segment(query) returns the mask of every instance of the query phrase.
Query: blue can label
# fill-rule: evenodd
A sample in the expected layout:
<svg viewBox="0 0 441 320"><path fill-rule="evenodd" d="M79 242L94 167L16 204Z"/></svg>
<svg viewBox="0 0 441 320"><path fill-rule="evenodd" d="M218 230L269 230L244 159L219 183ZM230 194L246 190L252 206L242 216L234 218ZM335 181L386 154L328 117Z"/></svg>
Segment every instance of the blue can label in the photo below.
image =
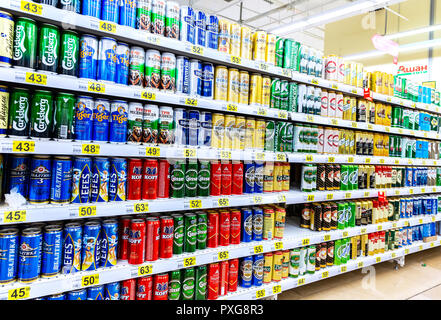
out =
<svg viewBox="0 0 441 320"><path fill-rule="evenodd" d="M86 203L90 202L90 192L91 170L92 160L89 158L75 158L74 163L73 169L72 190L72 196L71 194L72 203Z"/></svg>
<svg viewBox="0 0 441 320"><path fill-rule="evenodd" d="M207 18L205 13L201 11L197 11L195 24L196 30L195 29L196 35L196 44L202 46L206 47L206 34Z"/></svg>
<svg viewBox="0 0 441 320"><path fill-rule="evenodd" d="M105 21L109 21L114 23L118 23L119 21L118 16L119 18L119 11L118 0L102 0L102 4L101 19Z"/></svg>
<svg viewBox="0 0 441 320"><path fill-rule="evenodd" d="M110 221L108 222L104 222L102 226L102 230L101 245L100 249L101 253L101 267L108 267L116 265L117 261L118 232L118 223L115 221Z"/></svg>
<svg viewBox="0 0 441 320"><path fill-rule="evenodd" d="M264 167L263 163L255 163L254 183L254 193L263 193L263 189L264 173Z"/></svg>
<svg viewBox="0 0 441 320"><path fill-rule="evenodd" d="M109 185L109 201L126 201L126 190L127 168L127 163L125 159L112 159L111 163Z"/></svg>
<svg viewBox="0 0 441 320"><path fill-rule="evenodd" d="M136 27L136 15L137 1L133 0L121 0L120 5L119 20L119 24L121 25L128 26L134 28Z"/></svg>
<svg viewBox="0 0 441 320"><path fill-rule="evenodd" d="M198 144L202 146L211 146L212 128L213 128L212 123L212 114L208 112L201 112L201 116L199 132Z"/></svg>
<svg viewBox="0 0 441 320"><path fill-rule="evenodd" d="M252 284L255 286L261 286L263 282L263 274L264 258L263 254L259 254L254 256L253 263L253 277Z"/></svg>
<svg viewBox="0 0 441 320"><path fill-rule="evenodd" d="M100 285L92 287L91 287L87 289L87 300L104 300L104 285Z"/></svg>
<svg viewBox="0 0 441 320"><path fill-rule="evenodd" d="M79 289L81 290L72 291L68 292L67 295L67 300L87 300L87 289Z"/></svg>
<svg viewBox="0 0 441 320"><path fill-rule="evenodd" d="M27 198L28 194L28 185L29 169L29 165L30 159L26 157L14 156L11 159L10 171L9 182L9 192L16 188L17 193L21 194L23 197Z"/></svg>
<svg viewBox="0 0 441 320"><path fill-rule="evenodd" d="M118 282L114 282L105 285L105 300L119 300L120 298L120 283Z"/></svg>
<svg viewBox="0 0 441 320"><path fill-rule="evenodd" d="M59 293L61 294L58 294L50 296L47 297L46 300L66 300L66 297L64 293Z"/></svg>
<svg viewBox="0 0 441 320"><path fill-rule="evenodd" d="M252 283L253 269L253 257L246 257L241 260L240 265L240 286L244 287L246 288L251 287Z"/></svg>
<svg viewBox="0 0 441 320"><path fill-rule="evenodd" d="M19 258L18 273L18 280L22 282L31 282L35 280L39 277L41 268L41 258L42 240L42 236L41 232L37 228L35 232L34 231L27 233L26 231L34 228L30 228L24 230L20 238Z"/></svg>
<svg viewBox="0 0 441 320"><path fill-rule="evenodd" d="M54 159L52 169L51 194L51 203L69 203L71 195L72 169L72 161L69 159Z"/></svg>
<svg viewBox="0 0 441 320"><path fill-rule="evenodd" d="M249 209L243 209L242 212L242 242L250 242L252 241L253 227L253 218L252 211Z"/></svg>
<svg viewBox="0 0 441 320"><path fill-rule="evenodd" d="M197 146L198 144L199 133L200 127L200 112L196 110L190 110L188 116L188 145L193 146Z"/></svg>
<svg viewBox="0 0 441 320"><path fill-rule="evenodd" d="M218 17L214 15L210 15L208 18L206 35L207 39L206 42L208 47L212 49L218 49L218 40L219 22Z"/></svg>
<svg viewBox="0 0 441 320"><path fill-rule="evenodd" d="M214 69L213 64L209 63L205 63L203 64L202 77L202 87L203 85L202 92L202 96L212 98L213 96L214 73Z"/></svg>
<svg viewBox="0 0 441 320"><path fill-rule="evenodd" d="M48 203L50 198L51 176L51 160L49 159L33 158L31 161L30 184L29 195L29 203Z"/></svg>
<svg viewBox="0 0 441 320"><path fill-rule="evenodd" d="M116 53L117 45L115 40L110 38L102 38L99 43L98 65L97 76L97 80L101 80L106 81L115 82L116 74L116 70L117 58Z"/></svg>
<svg viewBox="0 0 441 320"><path fill-rule="evenodd" d="M263 210L260 208L254 208L253 211L253 217L252 221L253 227L253 240L256 241L261 241L263 238L263 220L264 222L263 215Z"/></svg>
<svg viewBox="0 0 441 320"><path fill-rule="evenodd" d="M82 141L92 141L92 128L93 130L92 122L93 108L94 102L92 98L88 97L79 97L76 107L75 120L75 139Z"/></svg>
<svg viewBox="0 0 441 320"><path fill-rule="evenodd" d="M4 229L0 231L0 284L8 283L14 281L17 275L17 269L19 242L18 229Z"/></svg>
<svg viewBox="0 0 441 320"><path fill-rule="evenodd" d="M120 84L127 85L128 81L129 67L130 53L128 45L120 43L118 43L116 55L117 59L116 70L116 83Z"/></svg>
<svg viewBox="0 0 441 320"><path fill-rule="evenodd" d="M82 257L82 265L81 269L84 271L88 271L95 270L100 267L100 237L101 225L97 223L86 223L83 229Z"/></svg>
<svg viewBox="0 0 441 320"><path fill-rule="evenodd" d="M81 260L82 238L82 227L78 224L74 224L70 225L66 225L64 230L63 253L63 273L67 274L77 272L81 270Z"/></svg>
<svg viewBox="0 0 441 320"><path fill-rule="evenodd" d="M110 166L108 158L95 158L93 161L93 166L91 184L91 202L107 202L108 200L109 173L109 168Z"/></svg>
<svg viewBox="0 0 441 320"><path fill-rule="evenodd" d="M188 42L192 44L195 44L195 19L196 17L193 8L186 6L182 6L180 12L181 10L180 31L180 40L186 42Z"/></svg>
<svg viewBox="0 0 441 320"><path fill-rule="evenodd" d="M127 103L122 101L116 101L111 104L110 132L110 142L126 142L127 134L128 107Z"/></svg>
<svg viewBox="0 0 441 320"><path fill-rule="evenodd" d="M63 232L61 227L55 229L49 230L44 232L43 237L42 260L42 268L41 273L43 277L51 277L56 275L61 271L62 253L63 246L62 245ZM50 226L46 227L50 229Z"/></svg>
<svg viewBox="0 0 441 320"><path fill-rule="evenodd" d="M81 38L80 43L79 76L81 78L83 78L95 80L97 71L98 49L98 42L96 37L88 35L86 35Z"/></svg>
<svg viewBox="0 0 441 320"><path fill-rule="evenodd" d="M245 176L244 193L249 194L254 193L255 181L255 167L254 163L245 163Z"/></svg>
<svg viewBox="0 0 441 320"><path fill-rule="evenodd" d="M93 112L93 132L92 141L99 141L106 142L109 140L108 138L110 114L110 104L108 100L103 99L99 99L95 101Z"/></svg>

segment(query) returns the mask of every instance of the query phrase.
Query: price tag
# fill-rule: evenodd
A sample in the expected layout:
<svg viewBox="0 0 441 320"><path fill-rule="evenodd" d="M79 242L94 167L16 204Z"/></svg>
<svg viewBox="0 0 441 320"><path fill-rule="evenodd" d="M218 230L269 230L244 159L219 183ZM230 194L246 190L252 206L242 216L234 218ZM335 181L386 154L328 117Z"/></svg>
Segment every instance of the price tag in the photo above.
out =
<svg viewBox="0 0 441 320"><path fill-rule="evenodd" d="M282 153L277 153L276 155L276 159L277 161L286 162L286 154Z"/></svg>
<svg viewBox="0 0 441 320"><path fill-rule="evenodd" d="M87 217L96 216L96 206L80 206L78 210L78 213L79 217Z"/></svg>
<svg viewBox="0 0 441 320"><path fill-rule="evenodd" d="M419 219L419 224L423 224L423 219Z"/></svg>
<svg viewBox="0 0 441 320"><path fill-rule="evenodd" d="M24 11L34 14L38 15L42 15L42 12L43 8L40 4L32 3L31 3L27 1L21 1L21 10Z"/></svg>
<svg viewBox="0 0 441 320"><path fill-rule="evenodd" d="M241 58L236 56L231 56L231 63L237 64L241 64Z"/></svg>
<svg viewBox="0 0 441 320"><path fill-rule="evenodd" d="M306 239L302 239L302 245L305 246L310 244L310 239L308 238L304 238Z"/></svg>
<svg viewBox="0 0 441 320"><path fill-rule="evenodd" d="M427 164L426 160L423 160L422 163L423 165L427 165Z"/></svg>
<svg viewBox="0 0 441 320"><path fill-rule="evenodd" d="M393 223L392 226L393 228L397 228L397 223Z"/></svg>
<svg viewBox="0 0 441 320"><path fill-rule="evenodd" d="M434 247L434 243L432 243L434 242L430 243L430 247Z"/></svg>
<svg viewBox="0 0 441 320"><path fill-rule="evenodd" d="M432 192L437 192L437 190L434 186L432 189Z"/></svg>
<svg viewBox="0 0 441 320"><path fill-rule="evenodd" d="M192 45L191 48L191 53L201 55L205 54L204 53L204 48L200 46L194 45Z"/></svg>
<svg viewBox="0 0 441 320"><path fill-rule="evenodd" d="M328 234L324 236L324 241L326 242L331 240L331 235Z"/></svg>
<svg viewBox="0 0 441 320"><path fill-rule="evenodd" d="M365 234L367 230L366 228L361 228L360 233L361 234Z"/></svg>
<svg viewBox="0 0 441 320"><path fill-rule="evenodd" d="M152 101L155 101L156 99L156 93L148 91L142 91L141 97L144 99Z"/></svg>
<svg viewBox="0 0 441 320"><path fill-rule="evenodd" d="M89 81L88 84L88 90L89 92L100 93L105 93L105 84L100 83L91 81Z"/></svg>
<svg viewBox="0 0 441 320"><path fill-rule="evenodd" d="M367 127L369 130L373 130L373 125L372 124L368 124Z"/></svg>
<svg viewBox="0 0 441 320"><path fill-rule="evenodd" d="M231 151L226 151L222 150L221 152L220 150L220 158L223 159L231 159L232 156Z"/></svg>
<svg viewBox="0 0 441 320"><path fill-rule="evenodd" d="M369 191L365 191L364 193L364 197L369 197L370 196L370 192Z"/></svg>
<svg viewBox="0 0 441 320"><path fill-rule="evenodd" d="M352 194L350 193L345 193L345 197L346 199L351 198L352 198Z"/></svg>
<svg viewBox="0 0 441 320"><path fill-rule="evenodd" d="M370 158L366 158L365 161L366 164L368 164L372 161L371 160Z"/></svg>
<svg viewBox="0 0 441 320"><path fill-rule="evenodd" d="M408 162L409 165L413 165L413 161L409 159Z"/></svg>
<svg viewBox="0 0 441 320"><path fill-rule="evenodd" d="M261 289L261 290L256 291L256 299L259 299L265 297L265 289Z"/></svg>
<svg viewBox="0 0 441 320"><path fill-rule="evenodd" d="M189 258L184 258L183 261L183 265L184 267L188 267L196 265L196 257L187 257Z"/></svg>
<svg viewBox="0 0 441 320"><path fill-rule="evenodd" d="M33 141L13 141L12 151L15 152L23 153L24 152L35 152L35 142Z"/></svg>
<svg viewBox="0 0 441 320"><path fill-rule="evenodd" d="M254 204L262 204L263 200L262 196L253 196L253 200Z"/></svg>
<svg viewBox="0 0 441 320"><path fill-rule="evenodd" d="M331 87L333 89L338 90L338 85L336 84L332 84Z"/></svg>
<svg viewBox="0 0 441 320"><path fill-rule="evenodd" d="M306 284L305 283L305 278L299 278L297 284L298 286Z"/></svg>
<svg viewBox="0 0 441 320"><path fill-rule="evenodd" d="M395 164L399 164L400 161L399 160L395 160L394 162Z"/></svg>
<svg viewBox="0 0 441 320"><path fill-rule="evenodd" d="M259 107L257 113L257 115L264 116L268 115L267 114L267 110L265 109L267 108Z"/></svg>
<svg viewBox="0 0 441 320"><path fill-rule="evenodd" d="M377 231L381 231L383 226L382 225L378 225L377 227Z"/></svg>
<svg viewBox="0 0 441 320"><path fill-rule="evenodd" d="M277 201L277 202L281 203L279 202L286 202L286 196L283 194L282 194L278 196Z"/></svg>
<svg viewBox="0 0 441 320"><path fill-rule="evenodd" d="M427 138L428 138L428 136L427 132L424 132L424 137Z"/></svg>
<svg viewBox="0 0 441 320"><path fill-rule="evenodd" d="M224 260L228 260L229 258L229 251L222 251L218 253L218 260L220 261Z"/></svg>
<svg viewBox="0 0 441 320"><path fill-rule="evenodd" d="M435 222L436 221L436 217L434 216L432 216L431 220L432 218L432 222Z"/></svg>
<svg viewBox="0 0 441 320"><path fill-rule="evenodd" d="M197 156L197 151L196 149L186 148L184 149L183 150L183 157L186 158L196 158Z"/></svg>
<svg viewBox="0 0 441 320"><path fill-rule="evenodd" d="M8 300L19 300L28 298L30 295L30 288L28 285L27 287L23 287L9 290L8 293Z"/></svg>
<svg viewBox="0 0 441 320"><path fill-rule="evenodd" d="M268 65L264 63L260 63L259 65L259 69L261 69L263 71L268 71Z"/></svg>
<svg viewBox="0 0 441 320"><path fill-rule="evenodd" d="M327 194L326 196L326 200L333 200L333 194Z"/></svg>
<svg viewBox="0 0 441 320"><path fill-rule="evenodd" d="M307 198L308 203L309 202L313 202L315 197L315 195L308 195Z"/></svg>
<svg viewBox="0 0 441 320"><path fill-rule="evenodd" d="M343 266L342 265L341 270L342 273L347 271L347 266Z"/></svg>
<svg viewBox="0 0 441 320"><path fill-rule="evenodd" d="M356 89L351 89L351 93L353 94L357 94L358 93Z"/></svg>
<svg viewBox="0 0 441 320"><path fill-rule="evenodd" d="M411 187L409 190L409 194L413 194L414 192L414 191Z"/></svg>
<svg viewBox="0 0 441 320"><path fill-rule="evenodd" d="M255 246L254 247L254 254L258 254L263 253L263 246L261 245L257 245Z"/></svg>
<svg viewBox="0 0 441 320"><path fill-rule="evenodd" d="M422 188L421 191L421 193L425 193L426 192L425 188Z"/></svg>
<svg viewBox="0 0 441 320"><path fill-rule="evenodd" d="M311 84L315 85L319 85L319 81L316 79L312 79L311 82Z"/></svg>
<svg viewBox="0 0 441 320"><path fill-rule="evenodd" d="M107 32L116 33L116 24L105 21L101 21L99 24L99 30Z"/></svg>
<svg viewBox="0 0 441 320"><path fill-rule="evenodd" d="M405 254L408 255L409 253L409 249L405 249Z"/></svg>
<svg viewBox="0 0 441 320"><path fill-rule="evenodd" d="M160 147L146 147L146 156L155 157L159 157L160 155L160 149L161 151Z"/></svg>
<svg viewBox="0 0 441 320"><path fill-rule="evenodd" d="M149 212L149 204L148 202L144 202L142 203L138 203L134 204L134 213L142 213Z"/></svg>
<svg viewBox="0 0 441 320"><path fill-rule="evenodd" d="M328 157L328 163L334 163L335 161L335 157Z"/></svg>
<svg viewBox="0 0 441 320"><path fill-rule="evenodd" d="M385 163L385 159L381 158L379 162L381 163L379 164L384 164Z"/></svg>
<svg viewBox="0 0 441 320"><path fill-rule="evenodd" d="M237 112L238 110L238 106L234 104L227 104L227 111L233 112Z"/></svg>
<svg viewBox="0 0 441 320"><path fill-rule="evenodd" d="M307 155L306 157L306 161L309 162L315 161L313 159L313 156L311 155Z"/></svg>
<svg viewBox="0 0 441 320"><path fill-rule="evenodd" d="M390 132L390 128L389 127L385 127L385 131L388 132Z"/></svg>
<svg viewBox="0 0 441 320"><path fill-rule="evenodd" d="M96 144L82 144L82 154L94 155L98 155L100 152L100 145Z"/></svg>
<svg viewBox="0 0 441 320"><path fill-rule="evenodd" d="M398 129L398 132L401 134L403 134L403 130L402 129Z"/></svg>
<svg viewBox="0 0 441 320"><path fill-rule="evenodd" d="M152 274L153 272L153 265L149 264L151 265L139 266L138 271L138 276L142 276Z"/></svg>
<svg viewBox="0 0 441 320"><path fill-rule="evenodd" d="M218 199L218 206L221 207L228 207L229 205L229 199L227 198L222 198Z"/></svg>
<svg viewBox="0 0 441 320"><path fill-rule="evenodd" d="M99 283L99 274L94 274L92 275L84 276L83 275L82 280L81 284L83 288L84 287L95 285L98 285Z"/></svg>
<svg viewBox="0 0 441 320"><path fill-rule="evenodd" d="M190 199L189 204L190 209L197 209L202 208L202 201L200 200L191 200Z"/></svg>
<svg viewBox="0 0 441 320"><path fill-rule="evenodd" d="M40 85L47 85L47 75L43 74L30 72L26 72L26 76L25 81L28 83Z"/></svg>
<svg viewBox="0 0 441 320"><path fill-rule="evenodd" d="M279 111L278 114L278 118L283 119L288 119L288 115L286 111Z"/></svg>
<svg viewBox="0 0 441 320"><path fill-rule="evenodd" d="M15 211L5 211L4 213L4 217L3 222L6 223L12 223L25 222L26 220L26 210L19 210Z"/></svg>
<svg viewBox="0 0 441 320"><path fill-rule="evenodd" d="M358 268L362 268L364 264L363 262L359 262L358 264Z"/></svg>
<svg viewBox="0 0 441 320"><path fill-rule="evenodd" d="M376 259L376 263L382 262L381 261L381 257L377 257Z"/></svg>
<svg viewBox="0 0 441 320"><path fill-rule="evenodd" d="M310 122L314 122L314 116L312 115L307 115L306 120L306 121Z"/></svg>
<svg viewBox="0 0 441 320"><path fill-rule="evenodd" d="M420 251L423 250L423 245L420 245L419 248Z"/></svg>
<svg viewBox="0 0 441 320"><path fill-rule="evenodd" d="M322 279L327 278L329 276L329 272L327 271L326 271L322 273Z"/></svg>
<svg viewBox="0 0 441 320"><path fill-rule="evenodd" d="M404 226L409 226L410 224L408 220L405 220L404 222Z"/></svg>
<svg viewBox="0 0 441 320"><path fill-rule="evenodd" d="M336 119L331 119L331 124L337 126L338 124L338 120Z"/></svg>
<svg viewBox="0 0 441 320"><path fill-rule="evenodd" d="M357 128L358 126L356 122L352 122L352 124L351 124L353 128Z"/></svg>
<svg viewBox="0 0 441 320"><path fill-rule="evenodd" d="M399 190L395 190L395 195L400 195L400 191Z"/></svg>
<svg viewBox="0 0 441 320"><path fill-rule="evenodd" d="M196 107L198 104L198 100L195 98L186 98L185 101L185 105Z"/></svg>
<svg viewBox="0 0 441 320"><path fill-rule="evenodd" d="M391 257L394 258L396 257L396 253L394 253L396 252L392 253Z"/></svg>
<svg viewBox="0 0 441 320"><path fill-rule="evenodd" d="M282 75L286 77L290 77L291 79L292 75L291 70L287 69L283 68L285 69L282 69Z"/></svg>
<svg viewBox="0 0 441 320"><path fill-rule="evenodd" d="M281 285L276 285L274 286L273 286L272 290L273 294L277 294L281 293L282 289L281 291Z"/></svg>
<svg viewBox="0 0 441 320"><path fill-rule="evenodd" d="M255 153L255 159L257 160L264 161L265 159L265 153Z"/></svg>
<svg viewBox="0 0 441 320"><path fill-rule="evenodd" d="M275 250L283 250L283 242L279 241L280 242L276 242L275 245Z"/></svg>
<svg viewBox="0 0 441 320"><path fill-rule="evenodd" d="M344 238L348 237L348 231L344 231L342 234L343 239Z"/></svg>
<svg viewBox="0 0 441 320"><path fill-rule="evenodd" d="M348 157L347 163L348 162L349 163L353 163L354 162L354 158L352 157Z"/></svg>

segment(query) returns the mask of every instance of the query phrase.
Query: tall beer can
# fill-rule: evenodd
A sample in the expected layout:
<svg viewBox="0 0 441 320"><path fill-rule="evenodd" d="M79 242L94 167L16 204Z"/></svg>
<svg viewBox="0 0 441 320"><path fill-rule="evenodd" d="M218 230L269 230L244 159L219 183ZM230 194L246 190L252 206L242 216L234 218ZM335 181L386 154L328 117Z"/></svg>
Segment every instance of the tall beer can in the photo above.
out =
<svg viewBox="0 0 441 320"><path fill-rule="evenodd" d="M252 74L251 77L250 83L250 87L249 104L251 105L255 105L260 106L262 102L261 100L262 94L262 76L259 74Z"/></svg>
<svg viewBox="0 0 441 320"><path fill-rule="evenodd" d="M249 100L250 80L249 73L246 71L240 71L239 74L239 103L242 104L248 105L249 104Z"/></svg>
<svg viewBox="0 0 441 320"><path fill-rule="evenodd" d="M252 47L251 30L250 28L246 26L242 26L241 29L240 53L240 57L242 58L251 60L252 58Z"/></svg>
<svg viewBox="0 0 441 320"><path fill-rule="evenodd" d="M239 73L238 69L232 68L228 70L228 82L227 101L228 101L232 103L239 103L239 88L240 84L239 79Z"/></svg>
<svg viewBox="0 0 441 320"><path fill-rule="evenodd" d="M217 66L215 69L215 80L214 95L214 99L217 100L223 101L227 101L228 83L228 69L224 66Z"/></svg>
<svg viewBox="0 0 441 320"><path fill-rule="evenodd" d="M261 106L264 107L270 107L271 95L271 78L269 77L262 77L262 89Z"/></svg>
<svg viewBox="0 0 441 320"><path fill-rule="evenodd" d="M257 31L253 33L253 60L260 62L265 62L265 58L267 39L267 33L264 31ZM274 49L275 51L275 46Z"/></svg>
<svg viewBox="0 0 441 320"><path fill-rule="evenodd" d="M229 53L234 56L240 56L241 50L241 26L237 23L231 23L230 26L230 44Z"/></svg>
<svg viewBox="0 0 441 320"><path fill-rule="evenodd" d="M230 31L231 27L230 26L231 23L227 20L223 19L219 19L219 24L218 45L218 49L220 52L229 53L230 49L230 40L231 42Z"/></svg>
<svg viewBox="0 0 441 320"><path fill-rule="evenodd" d="M266 44L265 59L266 62L271 65L275 65L276 55L276 44L277 36L273 34L267 34Z"/></svg>

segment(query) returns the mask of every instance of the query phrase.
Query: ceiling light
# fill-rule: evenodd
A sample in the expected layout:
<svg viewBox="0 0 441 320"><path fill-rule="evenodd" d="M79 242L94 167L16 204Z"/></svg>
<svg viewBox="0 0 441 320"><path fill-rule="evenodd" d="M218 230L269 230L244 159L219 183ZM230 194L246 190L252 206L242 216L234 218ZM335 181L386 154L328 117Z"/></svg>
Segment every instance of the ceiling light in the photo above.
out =
<svg viewBox="0 0 441 320"><path fill-rule="evenodd" d="M401 38L430 32L438 30L441 30L441 25L433 25L435 26L431 26L417 29L413 30L396 33L395 34L385 35L384 38L389 39L397 39Z"/></svg>

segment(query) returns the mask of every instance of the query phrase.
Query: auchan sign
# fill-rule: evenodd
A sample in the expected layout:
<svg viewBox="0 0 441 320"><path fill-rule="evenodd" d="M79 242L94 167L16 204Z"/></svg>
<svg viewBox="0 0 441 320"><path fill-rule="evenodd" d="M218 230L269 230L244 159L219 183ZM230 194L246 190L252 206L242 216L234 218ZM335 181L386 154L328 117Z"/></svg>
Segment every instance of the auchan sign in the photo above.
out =
<svg viewBox="0 0 441 320"><path fill-rule="evenodd" d="M424 65L410 66L402 65L398 67L398 72L396 72L400 75L406 75L423 74L428 72L428 65L426 64Z"/></svg>

